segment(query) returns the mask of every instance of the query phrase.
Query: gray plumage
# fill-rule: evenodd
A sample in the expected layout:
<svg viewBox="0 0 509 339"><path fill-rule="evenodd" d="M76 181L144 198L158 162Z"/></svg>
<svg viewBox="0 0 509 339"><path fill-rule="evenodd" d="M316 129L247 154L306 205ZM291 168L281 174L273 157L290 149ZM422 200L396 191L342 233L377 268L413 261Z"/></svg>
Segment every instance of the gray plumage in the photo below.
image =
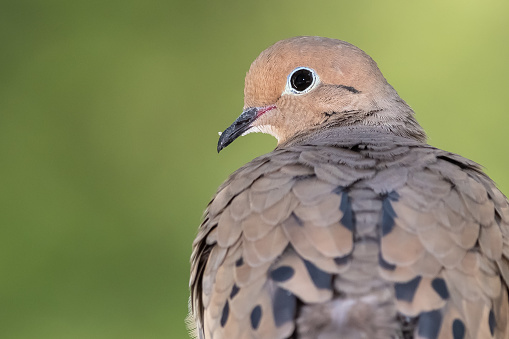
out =
<svg viewBox="0 0 509 339"><path fill-rule="evenodd" d="M198 338L319 338L429 338L509 338L508 318L509 238L509 203L476 163L457 155L427 145L422 130L413 118L413 113L381 75L370 69L366 74L379 80L373 81L359 71L349 77L353 69L372 67L372 60L352 45L330 39L301 37L278 43L259 57L246 77L246 109L275 106L272 111L245 123L277 136L280 144L274 151L255 159L232 174L218 190L208 207L193 246L190 288L192 311ZM273 65L271 75L276 79L302 64L317 72L321 81L307 93L285 94L283 85L256 91L250 87L260 85L260 69ZM357 123L339 117L324 119L324 104L308 105L321 98L310 94L318 91L327 104L337 96L349 96L349 100L338 99L339 111L360 111ZM322 67L330 67L327 57L337 61L342 74L340 83L331 82ZM281 50L287 55L289 49L297 61L278 72L273 70L281 60L273 56ZM351 87L356 91L329 93L323 87L331 83ZM365 106L366 96L356 102L353 98L366 94L378 111L367 116L374 108ZM298 98L285 106L281 101L286 94ZM321 49L337 48L329 55L322 53ZM293 113L293 119L279 119ZM315 113L309 107L320 106ZM273 91L279 94L270 99Z"/></svg>

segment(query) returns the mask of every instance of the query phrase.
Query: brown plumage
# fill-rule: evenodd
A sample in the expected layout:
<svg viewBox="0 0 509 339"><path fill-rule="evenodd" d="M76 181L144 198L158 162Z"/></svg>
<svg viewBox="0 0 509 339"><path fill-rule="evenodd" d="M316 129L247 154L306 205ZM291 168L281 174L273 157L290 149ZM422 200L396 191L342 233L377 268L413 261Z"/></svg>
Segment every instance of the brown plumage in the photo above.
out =
<svg viewBox="0 0 509 339"><path fill-rule="evenodd" d="M193 246L191 278L191 312L197 337L205 339L238 338L315 338L319 339L346 338L450 338L454 339L509 338L508 316L509 242L509 202L476 163L457 155L426 145L424 132L415 119L413 111L387 82L372 59L358 48L343 41L316 37L298 37L279 42L264 51L253 63L246 77L244 113L221 136L218 146L219 151L240 135L255 131L273 134L279 141L274 151L255 159L232 174L220 188L208 207Z"/></svg>

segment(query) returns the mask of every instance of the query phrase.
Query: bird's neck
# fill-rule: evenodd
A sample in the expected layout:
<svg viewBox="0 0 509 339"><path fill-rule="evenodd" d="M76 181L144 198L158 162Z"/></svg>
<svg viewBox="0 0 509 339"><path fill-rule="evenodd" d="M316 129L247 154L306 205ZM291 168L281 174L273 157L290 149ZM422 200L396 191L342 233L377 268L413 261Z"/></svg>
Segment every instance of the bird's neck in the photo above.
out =
<svg viewBox="0 0 509 339"><path fill-rule="evenodd" d="M329 140L341 140L345 134L359 133L359 135L371 135L377 138L384 138L388 136L401 137L414 140L421 143L426 143L426 134L415 118L415 112L397 95L394 100L375 101L369 107L341 114L334 114L312 128L300 132L279 143L278 148L290 145L306 143L306 141L317 136L327 133Z"/></svg>
<svg viewBox="0 0 509 339"><path fill-rule="evenodd" d="M362 125L384 130L395 135L413 139L425 143L427 138L423 128L420 125L415 118L415 113L407 103L397 95L391 97L376 101L373 109L367 110L362 120L352 123L355 125Z"/></svg>

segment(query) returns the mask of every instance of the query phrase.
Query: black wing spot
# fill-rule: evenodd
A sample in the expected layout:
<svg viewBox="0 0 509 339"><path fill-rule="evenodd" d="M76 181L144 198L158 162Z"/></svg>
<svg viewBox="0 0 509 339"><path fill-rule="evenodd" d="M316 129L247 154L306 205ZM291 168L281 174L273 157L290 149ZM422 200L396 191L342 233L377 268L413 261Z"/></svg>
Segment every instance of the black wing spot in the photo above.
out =
<svg viewBox="0 0 509 339"><path fill-rule="evenodd" d="M283 282L288 280L293 276L295 272L293 268L289 266L282 266L270 272L270 275L271 279L277 282Z"/></svg>
<svg viewBox="0 0 509 339"><path fill-rule="evenodd" d="M437 339L442 322L442 314L437 310L428 312L421 313L419 318L418 331L419 336L429 339Z"/></svg>
<svg viewBox="0 0 509 339"><path fill-rule="evenodd" d="M463 322L459 319L455 319L453 323L452 330L454 339L464 339L465 335L465 326Z"/></svg>
<svg viewBox="0 0 509 339"><path fill-rule="evenodd" d="M304 260L305 265L308 272L314 284L317 288L324 289L331 289L332 287L332 275L327 273L323 271L317 267L312 263L310 261Z"/></svg>
<svg viewBox="0 0 509 339"><path fill-rule="evenodd" d="M351 256L351 254L346 255L341 257L336 257L334 258L334 262L339 266L347 264L350 260Z"/></svg>
<svg viewBox="0 0 509 339"><path fill-rule="evenodd" d="M229 314L229 304L227 300L223 308L221 317L220 322L221 327L224 327L227 321Z"/></svg>
<svg viewBox="0 0 509 339"><path fill-rule="evenodd" d="M398 201L399 197L398 193L393 191L384 197L382 201L382 236L389 234L392 230L395 224L394 218L398 217L392 206L391 201Z"/></svg>
<svg viewBox="0 0 509 339"><path fill-rule="evenodd" d="M354 214L352 208L350 199L347 194L346 192L343 192L341 196L341 200L339 208L343 213L343 216L340 221L342 225L348 229L349 230L353 232L355 227L355 221Z"/></svg>
<svg viewBox="0 0 509 339"><path fill-rule="evenodd" d="M379 252L379 263L382 268L390 271L394 271L396 269L396 265L390 263L386 261L383 257L381 252Z"/></svg>
<svg viewBox="0 0 509 339"><path fill-rule="evenodd" d="M290 216L291 217L293 217L295 221L299 226L303 226L304 224L304 223L293 211Z"/></svg>
<svg viewBox="0 0 509 339"><path fill-rule="evenodd" d="M233 299L238 293L240 289L239 288L236 284L234 284L231 291L230 295L230 299Z"/></svg>
<svg viewBox="0 0 509 339"><path fill-rule="evenodd" d="M405 283L394 283L396 299L404 301L411 302L412 302L414 296L417 289L422 278L421 276L417 276L417 277Z"/></svg>
<svg viewBox="0 0 509 339"><path fill-rule="evenodd" d="M297 301L295 295L289 291L278 287L275 292L273 303L273 311L275 323L277 327L279 327L289 321L293 320L295 316L296 310Z"/></svg>
<svg viewBox="0 0 509 339"><path fill-rule="evenodd" d="M446 284L444 279L440 278L434 278L431 284L433 288L442 299L444 299L444 300L449 298L449 292Z"/></svg>
<svg viewBox="0 0 509 339"><path fill-rule="evenodd" d="M490 332L493 337L494 333L496 326L496 321L495 316L493 310L490 310L489 315L489 324Z"/></svg>
<svg viewBox="0 0 509 339"><path fill-rule="evenodd" d="M395 191L391 191L391 192L387 194L387 198L392 201L396 201L395 202L399 201L400 195Z"/></svg>
<svg viewBox="0 0 509 339"><path fill-rule="evenodd" d="M498 225L500 226L502 219L502 218L498 211L495 211L495 220L497 224Z"/></svg>
<svg viewBox="0 0 509 339"><path fill-rule="evenodd" d="M257 305L252 311L250 316L251 324L251 325L254 330L258 329L260 322L262 314L262 310L260 305Z"/></svg>
<svg viewBox="0 0 509 339"><path fill-rule="evenodd" d="M235 263L236 267L238 267L242 266L244 262L243 263L243 259L242 257L238 259Z"/></svg>
<svg viewBox="0 0 509 339"><path fill-rule="evenodd" d="M338 195L342 194L345 189L345 187L341 186L337 186L332 192Z"/></svg>

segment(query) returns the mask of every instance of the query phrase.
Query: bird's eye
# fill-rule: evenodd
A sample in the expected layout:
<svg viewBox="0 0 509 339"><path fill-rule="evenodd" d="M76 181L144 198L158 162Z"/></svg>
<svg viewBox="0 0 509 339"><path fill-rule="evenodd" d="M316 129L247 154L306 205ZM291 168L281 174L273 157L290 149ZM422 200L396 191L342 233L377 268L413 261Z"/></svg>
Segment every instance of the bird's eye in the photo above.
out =
<svg viewBox="0 0 509 339"><path fill-rule="evenodd" d="M302 92L309 88L313 83L314 81L314 75L312 71L308 69L304 68L301 68L294 71L290 78L291 87L295 90L299 92Z"/></svg>
<svg viewBox="0 0 509 339"><path fill-rule="evenodd" d="M320 82L318 74L313 69L305 67L297 67L288 75L285 89L282 94L293 95L298 95L306 93L310 91L317 86Z"/></svg>

